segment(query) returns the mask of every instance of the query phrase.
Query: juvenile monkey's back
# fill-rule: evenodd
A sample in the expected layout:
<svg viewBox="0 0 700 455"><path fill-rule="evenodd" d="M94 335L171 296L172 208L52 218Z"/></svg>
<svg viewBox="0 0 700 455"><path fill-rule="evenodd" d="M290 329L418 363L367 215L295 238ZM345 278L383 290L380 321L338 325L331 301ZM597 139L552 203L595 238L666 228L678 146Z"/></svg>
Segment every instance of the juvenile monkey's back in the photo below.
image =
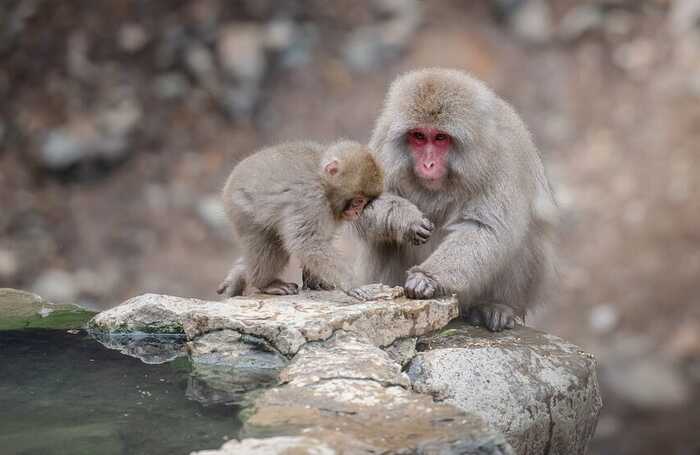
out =
<svg viewBox="0 0 700 455"><path fill-rule="evenodd" d="M253 192L261 191L267 193L277 190L288 190L287 186L306 182L317 177L323 148L320 144L312 142L290 142L264 148L240 161L234 168L226 183L226 187Z"/></svg>
<svg viewBox="0 0 700 455"><path fill-rule="evenodd" d="M284 209L297 205L308 192L320 191L319 169L323 148L320 144L312 142L289 142L265 148L245 158L234 167L223 189L222 198L227 215L235 223L244 215L254 222L265 225L275 224Z"/></svg>

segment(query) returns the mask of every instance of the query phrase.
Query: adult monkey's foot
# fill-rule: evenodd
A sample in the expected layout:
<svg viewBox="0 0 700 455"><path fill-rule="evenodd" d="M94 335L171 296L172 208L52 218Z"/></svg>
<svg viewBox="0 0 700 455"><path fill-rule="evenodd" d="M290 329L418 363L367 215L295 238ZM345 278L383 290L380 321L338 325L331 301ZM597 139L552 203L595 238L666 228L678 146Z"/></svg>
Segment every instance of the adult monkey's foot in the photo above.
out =
<svg viewBox="0 0 700 455"><path fill-rule="evenodd" d="M303 267L302 272L302 290L333 290L337 287L317 276L307 269Z"/></svg>
<svg viewBox="0 0 700 455"><path fill-rule="evenodd" d="M514 329L518 324L522 324L522 320L517 316L512 308L507 305L498 303L483 303L471 306L467 311L465 318L471 324L485 327L492 332L498 332L507 329Z"/></svg>
<svg viewBox="0 0 700 455"><path fill-rule="evenodd" d="M275 280L267 286L260 291L265 294L278 295L295 295L299 293L299 288L297 284L289 282L285 282L281 280Z"/></svg>

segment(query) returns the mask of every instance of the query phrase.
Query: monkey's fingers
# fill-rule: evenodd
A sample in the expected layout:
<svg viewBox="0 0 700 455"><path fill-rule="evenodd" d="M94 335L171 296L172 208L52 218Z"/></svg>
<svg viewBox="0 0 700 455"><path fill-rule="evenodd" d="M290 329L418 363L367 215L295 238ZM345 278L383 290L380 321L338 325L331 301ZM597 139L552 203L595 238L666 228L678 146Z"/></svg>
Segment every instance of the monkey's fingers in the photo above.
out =
<svg viewBox="0 0 700 455"><path fill-rule="evenodd" d="M421 279L418 275L411 275L408 279L404 287L407 296L412 299L418 299L422 298L421 295L422 289L424 285Z"/></svg>
<svg viewBox="0 0 700 455"><path fill-rule="evenodd" d="M432 234L434 230L434 225L428 218L423 218L420 224L415 228L413 238L413 244L418 245L422 244L428 241Z"/></svg>
<svg viewBox="0 0 700 455"><path fill-rule="evenodd" d="M408 277L405 286L406 295L410 298L417 299L426 299L433 298L438 292L438 285L432 278L421 272L411 272Z"/></svg>
<svg viewBox="0 0 700 455"><path fill-rule="evenodd" d="M420 292L421 298L428 299L433 297L435 293L436 289L435 288L430 281L426 280L425 280L421 282L422 286L420 290Z"/></svg>

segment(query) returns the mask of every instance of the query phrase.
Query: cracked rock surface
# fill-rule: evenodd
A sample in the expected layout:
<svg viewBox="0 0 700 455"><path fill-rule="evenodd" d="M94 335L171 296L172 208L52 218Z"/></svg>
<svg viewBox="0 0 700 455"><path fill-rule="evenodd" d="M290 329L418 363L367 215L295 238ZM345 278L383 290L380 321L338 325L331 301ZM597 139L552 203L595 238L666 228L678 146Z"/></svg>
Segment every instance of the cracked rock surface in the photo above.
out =
<svg viewBox="0 0 700 455"><path fill-rule="evenodd" d="M525 327L498 333L456 322L441 332L419 340L418 347L419 353L410 364L408 374L416 391L432 394L438 401L449 403L479 415L496 429L502 432L517 453L583 454L596 426L598 415L602 405L595 369L596 363L593 357L576 346L554 336Z"/></svg>
<svg viewBox="0 0 700 455"><path fill-rule="evenodd" d="M256 438L272 434L299 434L320 441L336 453L370 454L385 453L507 454L513 453L501 434L493 430L478 416L444 403L435 403L430 396L413 393L399 365L384 352L360 336L339 331L332 339L324 342L311 343L302 348L289 366L281 374L281 384L264 392L255 401L254 409L245 422L241 436ZM222 448L221 454L231 453Z"/></svg>
<svg viewBox="0 0 700 455"><path fill-rule="evenodd" d="M93 334L108 346L137 357L160 358L149 338L164 333L182 340L193 367L186 395L204 404L233 403L246 406L240 417L244 423L237 441L226 442L220 449L203 451L198 455L256 454L260 453L341 454L411 453L424 454L488 454L539 453L582 454L594 430L601 404L595 372L595 360L577 347L558 338L525 327L496 334L458 322L448 323L459 315L456 299L411 300L380 286L373 301L359 301L339 292L303 292L295 296L254 295L217 302L150 294L139 296L100 314L89 323ZM119 346L120 340L131 340L126 348Z"/></svg>
<svg viewBox="0 0 700 455"><path fill-rule="evenodd" d="M429 300L407 300L389 289L377 289L376 300L361 302L338 292L304 292L296 296L274 297L258 295L215 302L149 294L132 299L95 317L90 324L92 332L118 349L118 341L142 332L171 334L184 333L193 369L187 391L188 396L203 403L229 402L250 405L245 412L241 440L228 442L220 450L204 451L199 454L318 453L375 454L380 453L512 454L510 447L500 433L491 429L479 416L445 403L436 403L431 396L414 393L401 366L414 352L416 338L441 328L459 314L455 299ZM122 352L135 353L142 351L131 348ZM407 352L403 357L396 350Z"/></svg>
<svg viewBox="0 0 700 455"><path fill-rule="evenodd" d="M188 343L187 348L192 364L192 372L189 378L186 395L192 399L206 405L219 404L229 404L250 405L252 398L252 392L263 387L276 385L280 371L290 362L289 360L274 349L265 340L247 335L242 335L232 330L225 329L203 335Z"/></svg>
<svg viewBox="0 0 700 455"><path fill-rule="evenodd" d="M422 335L440 328L459 315L455 298L445 299L413 300L402 298L377 300L362 302L352 298L339 291L329 292L307 292L292 296L279 297L262 295L235 298L222 301L207 301L163 295L147 294L135 297L118 306L97 315L89 324L93 331L110 332L185 333L189 340L210 332L227 329L264 339L283 355L293 355L307 342L328 339L338 329L364 334L376 346L387 346L399 338Z"/></svg>

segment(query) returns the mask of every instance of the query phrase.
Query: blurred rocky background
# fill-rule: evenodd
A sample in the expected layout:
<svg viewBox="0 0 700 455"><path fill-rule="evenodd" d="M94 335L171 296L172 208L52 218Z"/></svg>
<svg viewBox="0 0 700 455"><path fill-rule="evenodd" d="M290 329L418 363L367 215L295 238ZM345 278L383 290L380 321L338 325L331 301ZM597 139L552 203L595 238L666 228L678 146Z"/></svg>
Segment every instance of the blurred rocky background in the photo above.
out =
<svg viewBox="0 0 700 455"><path fill-rule="evenodd" d="M29 289L57 302L76 301L94 308L106 308L144 291L210 298L236 253L217 196L224 179L237 160L266 144L297 138L367 140L389 81L402 71L427 65L463 68L486 81L517 108L531 128L546 159L563 214L560 242L560 284L556 298L536 313L530 323L580 344L598 356L605 406L590 454L700 454L700 142L700 0L455 0L291 1L253 0L93 1L5 0L0 3L0 285Z"/></svg>

